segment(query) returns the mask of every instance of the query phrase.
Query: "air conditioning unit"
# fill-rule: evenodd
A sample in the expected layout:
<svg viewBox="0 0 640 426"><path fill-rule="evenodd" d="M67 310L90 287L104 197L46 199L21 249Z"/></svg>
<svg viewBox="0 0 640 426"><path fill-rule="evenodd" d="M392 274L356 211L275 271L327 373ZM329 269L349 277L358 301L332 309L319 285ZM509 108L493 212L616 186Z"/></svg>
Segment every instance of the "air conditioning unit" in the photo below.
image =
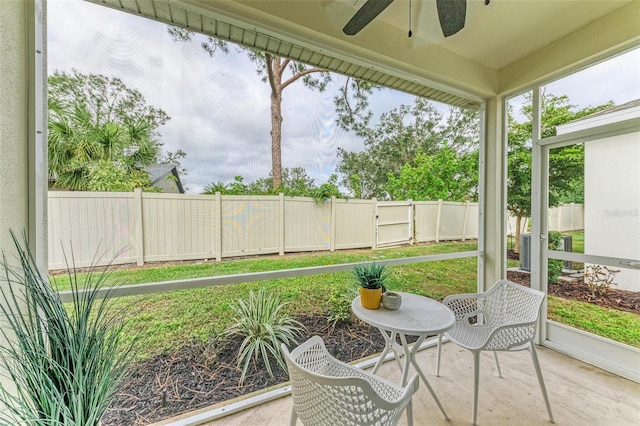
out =
<svg viewBox="0 0 640 426"><path fill-rule="evenodd" d="M520 254L519 252L520 269L524 271L531 271L531 233L524 233L520 235Z"/></svg>

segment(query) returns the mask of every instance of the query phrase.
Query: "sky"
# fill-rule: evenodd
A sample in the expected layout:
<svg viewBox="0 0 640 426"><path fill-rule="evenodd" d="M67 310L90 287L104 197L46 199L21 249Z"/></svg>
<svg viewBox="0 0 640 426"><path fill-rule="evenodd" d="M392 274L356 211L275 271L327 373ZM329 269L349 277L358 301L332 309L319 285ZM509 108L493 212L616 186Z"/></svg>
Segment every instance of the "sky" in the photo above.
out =
<svg viewBox="0 0 640 426"><path fill-rule="evenodd" d="M167 25L79 0L48 0L48 72L77 70L83 73L93 73L119 77L128 87L138 89L149 104L162 109L172 118L159 130L165 151L183 150L188 154L181 162L187 173L182 179L188 193L201 193L205 186L213 182L231 182L236 175L242 175L247 183L268 176L271 169L271 155L269 86L258 77L255 65L232 44L229 54L218 53L212 58L200 47L201 35L191 42L181 43L173 41L168 34ZM354 151L363 149L363 141L354 135L344 131L336 126L333 99L345 77L333 74L333 81L324 93L313 92L298 82L284 90L282 138L283 167L303 167L319 186L336 170L338 148ZM640 48L629 54L548 86L549 93L568 95L572 103L578 106L597 105L613 100L617 105L640 97ZM377 117L384 112L413 102L414 97L395 91L384 89L370 97L371 107ZM448 106L435 103L443 114L447 112Z"/></svg>

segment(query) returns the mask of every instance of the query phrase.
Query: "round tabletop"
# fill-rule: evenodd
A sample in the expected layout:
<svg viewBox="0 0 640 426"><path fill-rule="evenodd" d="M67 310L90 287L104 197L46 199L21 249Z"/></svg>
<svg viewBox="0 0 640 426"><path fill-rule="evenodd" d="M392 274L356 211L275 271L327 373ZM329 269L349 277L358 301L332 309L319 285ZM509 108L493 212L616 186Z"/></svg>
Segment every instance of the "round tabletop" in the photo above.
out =
<svg viewBox="0 0 640 426"><path fill-rule="evenodd" d="M398 310L389 310L382 306L378 309L366 309L361 305L360 296L354 299L351 306L355 315L365 322L378 328L407 335L414 335L418 336L438 334L450 329L456 320L452 311L441 303L423 296L401 292L395 292L401 295L402 303Z"/></svg>

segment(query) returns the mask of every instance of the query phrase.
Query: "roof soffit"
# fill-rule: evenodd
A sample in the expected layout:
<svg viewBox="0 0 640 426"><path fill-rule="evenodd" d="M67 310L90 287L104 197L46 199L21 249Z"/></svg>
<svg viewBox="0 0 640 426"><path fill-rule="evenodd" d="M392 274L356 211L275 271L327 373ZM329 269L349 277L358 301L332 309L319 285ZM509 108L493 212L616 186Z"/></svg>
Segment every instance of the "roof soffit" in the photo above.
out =
<svg viewBox="0 0 640 426"><path fill-rule="evenodd" d="M261 49L265 49L281 56L324 67L330 70L368 80L374 83L437 101L467 108L478 109L484 98L497 89L497 72L480 65L480 72L475 72L476 64L436 47L430 46L424 55L416 55L415 51L409 51L405 57L399 59L373 52L370 48L360 46L345 40L337 40L320 32L246 6L236 1L213 2L200 0L171 1L167 0L135 1L113 0L89 0L95 3L167 23L186 27L203 33ZM439 58L430 62L437 70L429 73L415 61L417 56ZM443 64L457 63L456 68L461 75L458 81L451 79L451 74ZM483 89L479 93L475 84L468 85L469 79L475 75L481 76L477 79ZM310 4L320 8L322 2L284 2L290 4ZM367 39L367 43L375 48L375 40ZM392 51L395 46L388 41L388 50Z"/></svg>
<svg viewBox="0 0 640 426"><path fill-rule="evenodd" d="M429 22L436 18L433 9L436 0L413 0L417 24L414 31L418 35L408 39L401 16L409 0L395 0L389 8L354 37L345 36L341 30L344 23L365 0L284 1L280 0L89 0L111 7L242 43L247 46L265 49L298 60L428 98L456 105L477 108L483 100L525 84L585 66L598 55L611 54L612 45L619 49L622 38L629 42L629 31L615 39L618 32L616 21L607 17L624 15L626 10L636 10L640 4L639 0L590 0L588 8L576 0L559 0L552 2L529 0L492 0L490 9L480 1L468 2L467 25L461 33L446 39L436 32L440 27Z"/></svg>

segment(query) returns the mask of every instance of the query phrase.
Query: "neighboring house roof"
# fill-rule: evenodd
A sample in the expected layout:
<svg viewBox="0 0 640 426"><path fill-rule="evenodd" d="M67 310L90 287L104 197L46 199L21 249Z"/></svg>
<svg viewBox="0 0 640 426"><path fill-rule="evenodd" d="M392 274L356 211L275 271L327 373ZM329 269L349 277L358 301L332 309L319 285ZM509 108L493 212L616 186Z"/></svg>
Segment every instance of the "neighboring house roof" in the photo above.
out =
<svg viewBox="0 0 640 426"><path fill-rule="evenodd" d="M185 192L181 182L179 174L176 166L172 164L155 164L147 167L147 171L153 186L156 186L162 188L164 193L165 192L184 193Z"/></svg>
<svg viewBox="0 0 640 426"><path fill-rule="evenodd" d="M576 131L635 118L640 117L640 98L626 103L614 106L608 109L600 111L560 125L556 126L556 133L560 135Z"/></svg>

